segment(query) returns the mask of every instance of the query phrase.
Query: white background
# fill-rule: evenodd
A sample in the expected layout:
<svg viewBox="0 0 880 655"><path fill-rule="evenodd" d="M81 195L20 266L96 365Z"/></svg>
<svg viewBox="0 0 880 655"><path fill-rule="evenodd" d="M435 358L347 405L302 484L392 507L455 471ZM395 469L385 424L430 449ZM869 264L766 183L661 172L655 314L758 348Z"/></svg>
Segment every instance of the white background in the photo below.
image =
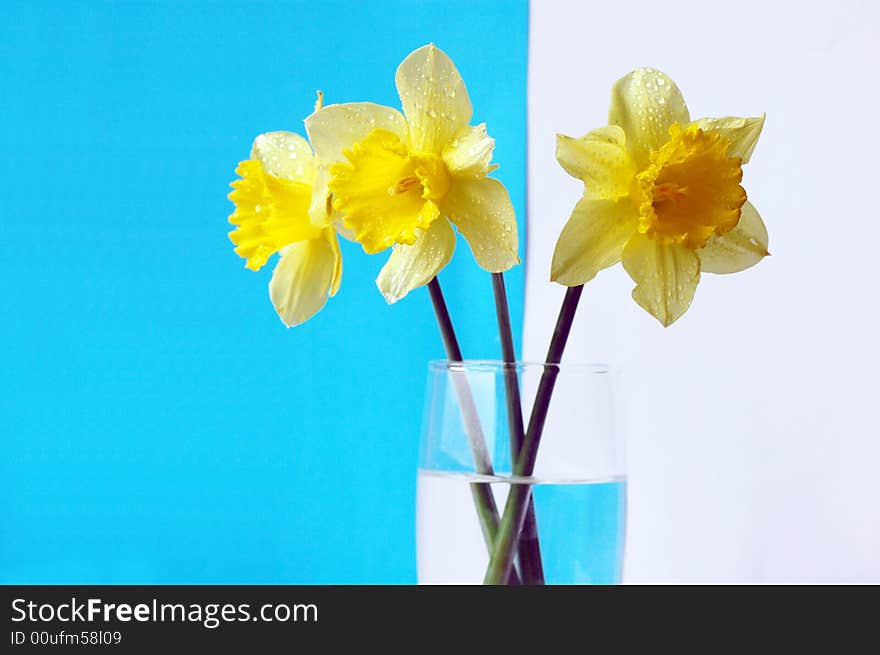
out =
<svg viewBox="0 0 880 655"><path fill-rule="evenodd" d="M729 276L704 275L690 310L667 330L631 300L632 282L619 266L601 273L585 289L566 360L606 362L619 370L630 478L630 502L627 582L880 582L880 430L877 423L880 254L880 56L877 3L665 2L554 2L534 0L531 10L529 93L529 197L525 359L542 359L563 291L548 282L551 255L557 235L581 193L582 184L566 175L554 160L556 132L578 137L606 122L611 84L634 67L651 66L670 74L682 90L693 117L768 114L765 128L742 183L769 228L771 257L743 273Z"/></svg>

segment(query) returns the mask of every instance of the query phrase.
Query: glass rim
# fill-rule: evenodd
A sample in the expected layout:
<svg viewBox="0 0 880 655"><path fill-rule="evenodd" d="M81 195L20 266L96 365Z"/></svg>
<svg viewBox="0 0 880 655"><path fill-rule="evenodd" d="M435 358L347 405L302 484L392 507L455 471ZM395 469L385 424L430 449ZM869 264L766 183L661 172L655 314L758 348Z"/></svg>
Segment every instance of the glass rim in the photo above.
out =
<svg viewBox="0 0 880 655"><path fill-rule="evenodd" d="M518 360L513 364L519 371L534 370L542 370L553 367L563 373L578 374L607 374L611 372L611 368L608 364L600 362L576 362L572 363L564 362L557 364L528 360ZM510 365L501 360L482 359L455 361L451 361L447 359L433 359L428 362L429 371L456 371L489 372L497 373L502 371Z"/></svg>

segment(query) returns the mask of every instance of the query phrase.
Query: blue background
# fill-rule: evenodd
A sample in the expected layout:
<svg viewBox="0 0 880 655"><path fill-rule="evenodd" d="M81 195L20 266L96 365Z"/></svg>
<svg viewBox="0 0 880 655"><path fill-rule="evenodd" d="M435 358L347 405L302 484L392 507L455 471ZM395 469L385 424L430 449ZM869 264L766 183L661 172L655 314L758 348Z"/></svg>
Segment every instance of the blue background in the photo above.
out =
<svg viewBox="0 0 880 655"><path fill-rule="evenodd" d="M0 36L0 158L2 242L0 261L3 361L0 371L0 581L27 583L398 583L415 581L414 488L426 360L443 354L426 291L388 308L373 284L386 255L367 257L355 244L345 243L343 289L318 316L303 326L287 331L275 315L266 289L274 261L258 274L246 270L227 239L228 185L258 132L283 129L299 131L320 87L329 103L366 99L399 107L393 80L395 68L410 51L432 40L456 61L472 96L475 123L485 121L497 141L496 160L522 223L524 211L527 2L444 2L5 3ZM441 275L466 357L496 358L499 354L489 282L461 240L454 264ZM508 277L517 330L522 312L522 266Z"/></svg>

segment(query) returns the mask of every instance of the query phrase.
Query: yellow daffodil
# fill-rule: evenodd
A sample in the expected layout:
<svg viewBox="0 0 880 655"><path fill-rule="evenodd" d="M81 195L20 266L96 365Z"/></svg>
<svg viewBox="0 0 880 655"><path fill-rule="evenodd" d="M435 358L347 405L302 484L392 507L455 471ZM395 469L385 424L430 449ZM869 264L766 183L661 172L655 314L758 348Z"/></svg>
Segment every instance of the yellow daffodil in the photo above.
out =
<svg viewBox="0 0 880 655"><path fill-rule="evenodd" d="M646 67L632 72L614 84L608 124L578 139L557 135L557 159L566 171L584 182L584 193L558 239L552 263L552 279L568 287L587 283L601 270L620 262L636 284L632 298L667 327L688 309L702 273L734 273L754 265L767 255L768 237L765 226L740 185L743 165L748 162L762 129L765 118L705 118L692 122L680 91L667 75Z"/></svg>
<svg viewBox="0 0 880 655"><path fill-rule="evenodd" d="M389 304L397 301L413 289L426 284L450 261L456 242L453 223L468 242L479 265L490 272L503 272L518 263L518 238L514 212L505 186L486 175L496 168L490 164L495 143L483 125L471 126L472 108L464 82L450 58L432 44L412 52L398 68L395 80L404 111L369 103L352 103L327 106L306 119L306 128L318 158L331 164L329 184L333 208L342 215L343 232L361 244L367 253L376 253L392 246L392 253L376 282Z"/></svg>
<svg viewBox="0 0 880 655"><path fill-rule="evenodd" d="M241 177L232 183L233 191L228 195L237 208L228 220L238 227L228 235L236 246L235 252L246 260L246 268L258 271L275 252L281 255L269 284L270 297L281 320L289 327L305 322L324 306L328 297L336 294L341 280L341 258L337 236L330 222L329 198L326 188L326 179L307 141L299 135L287 132L274 132L259 135L254 142L250 159L240 163L235 172Z"/></svg>

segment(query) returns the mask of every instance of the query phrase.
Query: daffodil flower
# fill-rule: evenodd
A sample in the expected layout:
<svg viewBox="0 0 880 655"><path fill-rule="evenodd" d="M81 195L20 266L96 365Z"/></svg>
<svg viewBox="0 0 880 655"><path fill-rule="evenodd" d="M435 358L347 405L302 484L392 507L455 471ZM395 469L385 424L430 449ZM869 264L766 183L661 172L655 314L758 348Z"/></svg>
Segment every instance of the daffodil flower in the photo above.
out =
<svg viewBox="0 0 880 655"><path fill-rule="evenodd" d="M514 211L504 185L486 175L497 167L490 164L495 143L483 125L471 126L472 108L464 82L450 58L432 44L412 52L398 68L395 79L404 112L371 103L338 104L325 107L306 119L306 129L317 156L330 165L328 182L333 207L344 223L341 232L359 242L367 253L376 253L391 247L393 252L378 276L377 285L389 304L397 301L413 289L429 283L451 259L456 240L453 223L468 242L479 265L490 272L503 272L518 263L518 239Z"/></svg>
<svg viewBox="0 0 880 655"><path fill-rule="evenodd" d="M258 271L275 252L281 254L269 284L270 298L281 320L290 327L308 320L324 306L329 296L335 295L340 285L342 263L337 236L332 226L326 180L308 142L301 136L287 132L273 132L259 135L254 142L250 159L240 163L235 172L241 177L232 183L233 191L228 195L237 208L228 220L238 228L228 234L237 254L246 260L246 268Z"/></svg>
<svg viewBox="0 0 880 655"><path fill-rule="evenodd" d="M557 158L565 171L584 182L584 193L559 237L553 257L551 279L569 287L585 284L600 271L620 261L636 284L633 294L635 301L667 327L689 308L702 272L734 273L752 266L768 254L768 232L741 185L742 165L748 162L763 127L764 118L705 118L692 122L680 91L670 77L647 67L634 71L614 84L608 124L578 139L557 135Z"/></svg>

